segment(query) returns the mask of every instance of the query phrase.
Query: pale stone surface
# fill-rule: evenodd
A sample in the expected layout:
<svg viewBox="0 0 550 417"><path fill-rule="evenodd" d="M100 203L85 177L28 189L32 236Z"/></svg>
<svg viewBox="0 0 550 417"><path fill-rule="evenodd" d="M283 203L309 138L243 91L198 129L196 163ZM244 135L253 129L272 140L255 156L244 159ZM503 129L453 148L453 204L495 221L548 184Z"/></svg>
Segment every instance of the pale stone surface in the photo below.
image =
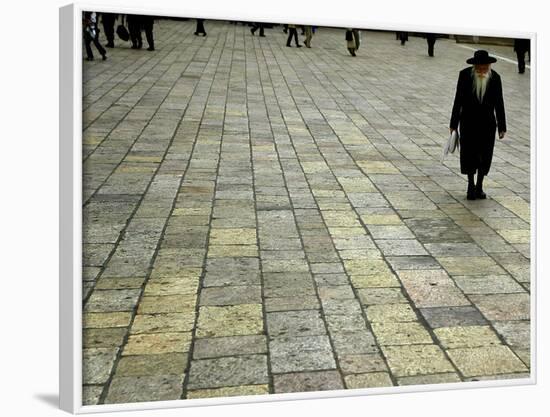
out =
<svg viewBox="0 0 550 417"><path fill-rule="evenodd" d="M362 303L366 305L385 304L406 303L407 301L404 296L401 288L367 288L365 289L360 289L357 291L360 299Z"/></svg>
<svg viewBox="0 0 550 417"><path fill-rule="evenodd" d="M106 399L105 403L111 404L120 403L130 403L150 401L159 401L176 400L180 398L182 391L183 376L169 375L165 376L149 376L127 377L115 377L112 381Z"/></svg>
<svg viewBox="0 0 550 417"><path fill-rule="evenodd" d="M488 276L458 276L454 277L457 286L466 294L487 294L510 293L517 293L525 291L520 284L508 275L490 275Z"/></svg>
<svg viewBox="0 0 550 417"><path fill-rule="evenodd" d="M143 295L146 297L153 296L167 296L180 294L183 295L194 295L197 293L199 281L198 277L194 277L190 278L166 278L148 282L145 287Z"/></svg>
<svg viewBox="0 0 550 417"><path fill-rule="evenodd" d="M370 275L353 275L350 277L352 284L355 288L361 288L392 287L400 287L401 285L398 279L393 273L389 272L383 272L378 274Z"/></svg>
<svg viewBox="0 0 550 417"><path fill-rule="evenodd" d="M409 304L382 304L378 305L372 305L367 308L367 318L371 323L388 322L409 322L417 320L417 316Z"/></svg>
<svg viewBox="0 0 550 417"><path fill-rule="evenodd" d="M268 383L267 364L267 357L264 355L244 355L242 356L196 360L192 361L189 373L188 389L192 390L210 388L218 388L231 386L250 385L264 385Z"/></svg>
<svg viewBox="0 0 550 417"><path fill-rule="evenodd" d="M429 334L419 322L401 322L399 323L383 322L381 323L372 323L372 328L378 342L381 346L386 345L398 345L421 344L430 344L434 342Z"/></svg>
<svg viewBox="0 0 550 417"><path fill-rule="evenodd" d="M131 312L114 312L112 313L85 313L83 316L83 328L106 328L121 327L125 327L129 326L131 319Z"/></svg>
<svg viewBox="0 0 550 417"><path fill-rule="evenodd" d="M389 373L385 372L375 372L371 373L353 375L349 375L345 377L345 382L348 389L370 388L379 387L386 387L394 385L390 378Z"/></svg>
<svg viewBox="0 0 550 417"><path fill-rule="evenodd" d="M196 295L170 295L172 296L148 297L143 297L140 302L138 308L138 314L149 314L172 313L186 313L194 309L197 301Z"/></svg>
<svg viewBox="0 0 550 417"><path fill-rule="evenodd" d="M399 386L416 385L437 384L448 383L452 383L461 382L460 377L455 373L442 373L444 374L423 375L398 378L397 382Z"/></svg>
<svg viewBox="0 0 550 417"><path fill-rule="evenodd" d="M94 291L85 306L85 312L103 312L126 311L132 311L136 306L140 292L138 289L127 289L123 290L98 290Z"/></svg>
<svg viewBox="0 0 550 417"><path fill-rule="evenodd" d="M191 340L191 332L185 332L183 333L159 333L132 335L129 337L128 342L122 353L124 355L135 355L158 354L180 352L185 352L189 351Z"/></svg>
<svg viewBox="0 0 550 417"><path fill-rule="evenodd" d="M382 347L383 352L387 359L390 370L396 377L452 372L454 372L454 368L445 356L443 352L437 345L425 345L391 346Z"/></svg>
<svg viewBox="0 0 550 417"><path fill-rule="evenodd" d="M182 374L186 366L188 357L188 353L166 353L166 354L123 356L118 363L116 371L116 376L131 376L164 375L178 375Z"/></svg>
<svg viewBox="0 0 550 417"><path fill-rule="evenodd" d="M186 398L191 399L226 397L258 395L265 395L269 394L269 386L265 384L261 385L245 385L233 387L227 387L211 389L207 389L191 390L187 392Z"/></svg>
<svg viewBox="0 0 550 417"><path fill-rule="evenodd" d="M225 356L234 356L242 354L260 354L267 353L267 346L266 337L262 335L249 335L245 336L235 336L214 338L196 339L193 352L193 358L198 359L213 358Z"/></svg>
<svg viewBox="0 0 550 417"><path fill-rule="evenodd" d="M481 312L487 319L492 321L521 320L525 320L529 319L530 313L530 298L528 293L519 293L517 294L480 295L472 296L470 298L474 304L478 307Z"/></svg>
<svg viewBox="0 0 550 417"><path fill-rule="evenodd" d="M487 256L483 256L479 257L441 257L437 259L450 275L496 275L506 273L499 265L497 265L493 259Z"/></svg>
<svg viewBox="0 0 550 417"><path fill-rule="evenodd" d="M263 331L262 308L261 304L242 304L244 305L221 307L200 307L196 335L199 338L259 334Z"/></svg>
<svg viewBox="0 0 550 417"><path fill-rule="evenodd" d="M316 372L305 372L274 375L274 379L273 383L274 387L274 393L290 393L316 391L337 390L344 388L340 374L336 371L318 371Z"/></svg>
<svg viewBox="0 0 550 417"><path fill-rule="evenodd" d="M240 229L213 229L210 234L210 241L212 245L256 245L256 229L246 229L242 228Z"/></svg>
<svg viewBox="0 0 550 417"><path fill-rule="evenodd" d="M135 316L130 332L131 334L154 333L184 332L193 330L195 322L195 311L188 311L183 313L147 314L139 314Z"/></svg>
<svg viewBox="0 0 550 417"><path fill-rule="evenodd" d="M444 348L449 349L466 347L492 346L501 344L500 340L495 332L488 326L469 326L465 327L446 327L435 329L434 332Z"/></svg>
<svg viewBox="0 0 550 417"><path fill-rule="evenodd" d="M117 355L119 350L118 348L94 348L90 349L83 349L82 356L82 376L84 384L105 384L109 378Z"/></svg>
<svg viewBox="0 0 550 417"><path fill-rule="evenodd" d="M389 370L383 358L379 353L374 353L372 354L356 354L342 355L338 358L341 369L344 374L355 374L386 371Z"/></svg>
<svg viewBox="0 0 550 417"><path fill-rule="evenodd" d="M504 374L518 372L527 372L527 368L517 356L506 346L493 346L491 347L483 347L469 348L451 349L447 351L449 356L453 362L465 377L482 376Z"/></svg>

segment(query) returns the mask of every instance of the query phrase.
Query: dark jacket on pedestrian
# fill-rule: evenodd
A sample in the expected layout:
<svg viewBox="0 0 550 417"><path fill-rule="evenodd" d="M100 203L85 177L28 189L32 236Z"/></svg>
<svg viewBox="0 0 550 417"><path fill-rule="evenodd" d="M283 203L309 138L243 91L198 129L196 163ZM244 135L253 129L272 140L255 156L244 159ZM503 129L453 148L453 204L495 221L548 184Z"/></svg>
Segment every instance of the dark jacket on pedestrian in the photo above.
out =
<svg viewBox="0 0 550 417"><path fill-rule="evenodd" d="M491 70L491 75L482 101L480 102L474 91L474 78L473 67L467 67L460 72L451 117L450 128L459 129L460 157L461 174L474 174L477 169L480 175L487 175L490 169L495 141L495 134L497 126L499 132L506 132L506 123L501 79L497 71Z"/></svg>

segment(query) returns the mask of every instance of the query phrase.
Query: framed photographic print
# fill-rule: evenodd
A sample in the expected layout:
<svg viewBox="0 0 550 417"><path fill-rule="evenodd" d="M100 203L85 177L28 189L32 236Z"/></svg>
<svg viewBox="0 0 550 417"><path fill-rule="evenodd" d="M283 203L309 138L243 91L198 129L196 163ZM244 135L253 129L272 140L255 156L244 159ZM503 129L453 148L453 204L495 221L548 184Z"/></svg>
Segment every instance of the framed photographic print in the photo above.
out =
<svg viewBox="0 0 550 417"><path fill-rule="evenodd" d="M75 4L60 9L61 255L61 408L81 413L514 385L534 384L534 272L533 201L535 194L534 72L536 67L536 34L375 24L367 20L329 21L323 18L273 20L258 13L240 17L170 10Z"/></svg>

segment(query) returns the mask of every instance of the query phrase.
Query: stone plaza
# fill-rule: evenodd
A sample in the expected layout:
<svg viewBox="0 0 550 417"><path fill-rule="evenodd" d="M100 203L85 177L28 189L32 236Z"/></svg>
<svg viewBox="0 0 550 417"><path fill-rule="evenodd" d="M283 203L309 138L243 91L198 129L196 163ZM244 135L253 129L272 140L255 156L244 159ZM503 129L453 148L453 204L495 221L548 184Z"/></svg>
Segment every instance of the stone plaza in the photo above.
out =
<svg viewBox="0 0 550 417"><path fill-rule="evenodd" d="M252 36L248 26L206 20L207 37L194 37L195 21L158 20L154 25L156 51L134 50L118 39L106 59L83 63L83 400L86 405L431 384L530 377L530 70L519 75L512 46L460 44L451 39L437 39L434 57L428 57L426 40L412 35L403 47L392 32L363 31L357 58L347 53L344 29L318 28L309 48L287 47L282 25L265 30L266 37ZM499 57L493 68L502 76L508 129L505 139L497 141L491 171L485 182L488 200L466 201L466 182L456 154L441 160L459 70L479 47Z"/></svg>

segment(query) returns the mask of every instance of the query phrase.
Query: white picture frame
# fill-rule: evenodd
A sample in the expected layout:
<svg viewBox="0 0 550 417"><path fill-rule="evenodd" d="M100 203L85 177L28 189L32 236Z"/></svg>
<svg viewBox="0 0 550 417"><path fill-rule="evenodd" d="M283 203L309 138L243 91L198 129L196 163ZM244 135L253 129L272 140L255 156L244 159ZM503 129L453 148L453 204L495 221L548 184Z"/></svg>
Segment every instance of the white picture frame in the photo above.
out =
<svg viewBox="0 0 550 417"><path fill-rule="evenodd" d="M60 172L60 293L60 407L64 410L76 414L192 407L309 399L332 398L398 393L405 393L492 387L504 387L536 384L537 367L536 356L536 296L537 292L536 277L537 264L536 249L537 165L536 99L537 54L533 53L531 60L531 210L531 228L532 232L531 259L532 295L531 310L531 377L519 379L467 382L453 384L417 385L406 387L376 388L349 391L345 390L308 393L274 394L265 396L229 397L201 400L186 400L89 406L82 406L82 323L82 307L81 303L82 283L82 204L82 107L82 67L81 14L86 10L126 13L147 14L180 17L200 17L231 20L258 20L253 12L248 16L238 13L234 16L206 12L198 14L186 13L185 8L179 9L105 6L83 3L76 3L60 9ZM312 16L310 21L299 19L304 23L314 23L321 26L353 26L384 30L441 31L440 27L380 23L360 20L316 19ZM537 37L535 33L488 30L476 31L480 36L527 37L531 39L531 51L537 51ZM471 34L470 30L447 28L448 33Z"/></svg>

